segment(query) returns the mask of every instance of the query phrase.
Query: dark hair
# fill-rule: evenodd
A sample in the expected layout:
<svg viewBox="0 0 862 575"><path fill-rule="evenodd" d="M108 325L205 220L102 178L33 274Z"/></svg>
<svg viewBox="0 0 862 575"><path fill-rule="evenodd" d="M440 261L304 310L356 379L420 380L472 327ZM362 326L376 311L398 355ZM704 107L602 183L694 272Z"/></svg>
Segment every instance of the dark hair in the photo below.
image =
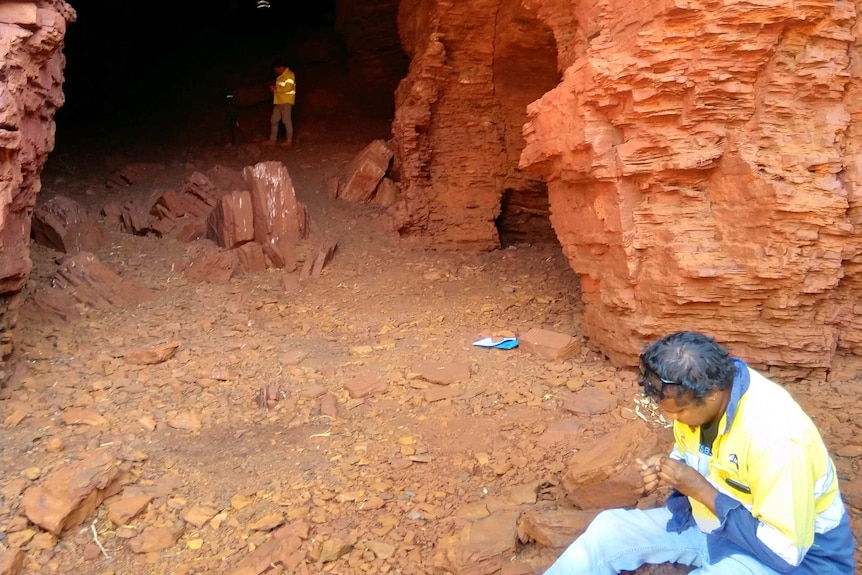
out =
<svg viewBox="0 0 862 575"><path fill-rule="evenodd" d="M712 338L701 333L681 331L666 336L647 346L640 356L641 370L651 372L664 382L673 382L673 392L667 396L676 396L689 393L699 405L709 393L716 390L724 390L731 387L736 371L736 366L730 354Z"/></svg>

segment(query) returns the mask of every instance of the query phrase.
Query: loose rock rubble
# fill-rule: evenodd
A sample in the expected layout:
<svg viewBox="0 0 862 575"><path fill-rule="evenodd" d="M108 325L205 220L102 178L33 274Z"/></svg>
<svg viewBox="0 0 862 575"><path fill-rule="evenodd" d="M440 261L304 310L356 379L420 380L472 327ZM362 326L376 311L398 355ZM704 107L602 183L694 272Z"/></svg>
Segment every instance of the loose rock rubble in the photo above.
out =
<svg viewBox="0 0 862 575"><path fill-rule="evenodd" d="M633 369L617 369L591 351L579 330L582 311L576 278L556 244L521 245L489 253L419 251L383 232L380 206L332 198L326 189L364 145L345 140L327 151L339 161L324 162L315 147L260 151L254 160L283 162L312 225L295 252L296 266L265 267L216 282L192 280L187 267L205 249L217 254L249 235L224 207L218 225L231 230L223 247L203 235L181 236L181 219L166 193L155 204L178 216L170 233L141 235L101 219L109 245L93 255L107 271L150 296L133 299L74 300L61 315L42 297L59 271L56 251L34 243L34 269L19 323L19 342L2 387L2 573L193 574L273 575L281 573L511 575L540 574L601 508L613 505L656 505L664 493L641 497L634 457L668 448L671 432L639 397ZM858 478L862 446L857 401L862 381L837 379L788 385L820 426L836 460L857 538L862 532L862 483ZM156 187L178 189L217 164L240 173L250 158L228 150L190 162L150 165L134 177L110 179L115 203L148 202ZM479 348L470 343L484 337L527 337L526 345L510 350ZM83 193L95 183L82 181L75 199L97 214L104 198ZM687 570L664 565L639 572L676 573Z"/></svg>

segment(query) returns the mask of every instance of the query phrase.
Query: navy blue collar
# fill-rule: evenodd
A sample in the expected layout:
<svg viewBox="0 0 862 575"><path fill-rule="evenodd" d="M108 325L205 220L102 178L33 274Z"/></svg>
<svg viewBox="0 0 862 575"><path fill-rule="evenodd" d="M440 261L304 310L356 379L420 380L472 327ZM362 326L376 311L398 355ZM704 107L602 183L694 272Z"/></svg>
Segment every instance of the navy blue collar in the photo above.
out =
<svg viewBox="0 0 862 575"><path fill-rule="evenodd" d="M725 410L726 424L723 433L727 433L737 412L740 400L750 387L750 375L747 364L742 360L738 358L732 358L736 367L736 372L733 381L730 399Z"/></svg>

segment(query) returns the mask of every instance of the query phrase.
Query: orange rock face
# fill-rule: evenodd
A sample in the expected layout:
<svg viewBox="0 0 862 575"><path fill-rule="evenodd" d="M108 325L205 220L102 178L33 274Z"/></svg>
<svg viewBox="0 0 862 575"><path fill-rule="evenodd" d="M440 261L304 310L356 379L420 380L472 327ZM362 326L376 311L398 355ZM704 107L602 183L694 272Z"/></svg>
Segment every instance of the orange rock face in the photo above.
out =
<svg viewBox="0 0 862 575"><path fill-rule="evenodd" d="M15 296L27 280L31 266L29 255L29 230L37 195L41 188L40 174L48 153L54 146L54 114L63 101L62 74L65 61L62 48L67 23L74 20L75 14L72 8L62 0L46 0L32 3L7 3L0 6L0 69L4 77L0 91L0 199L0 359L12 350L9 330L14 324L19 298Z"/></svg>
<svg viewBox="0 0 862 575"><path fill-rule="evenodd" d="M535 189L544 193L544 182L534 175L527 175L518 169L518 158L523 145L522 126L526 119L526 106L559 82L556 51L550 29L521 8L521 0L473 0L469 1L409 0L399 3L399 29L405 50L412 58L409 72L397 89L393 137L396 164L401 174L402 196L388 211L392 227L404 236L422 238L439 247L479 249L493 249L500 246L495 221L500 212L501 198L507 189Z"/></svg>
<svg viewBox="0 0 862 575"><path fill-rule="evenodd" d="M566 67L562 83L530 106L520 167L541 174L548 182L553 224L573 268L580 274L587 311L584 329L593 342L619 362L632 363L645 340L679 329L701 329L729 344L733 351L766 365L797 366L802 371L827 369L838 352L860 353L859 316L851 294L859 288L858 155L853 139L858 111L853 62L859 55L852 38L857 14L852 4L817 1L800 6L789 2L733 3L717 8L702 2L620 2L583 4L571 14L566 2L526 0L555 34Z"/></svg>
<svg viewBox="0 0 862 575"><path fill-rule="evenodd" d="M860 309L851 295L859 289L859 178L857 47L854 43L857 21L855 3L816 0L800 6L784 1L716 6L707 2L653 1L473 0L469 2L414 0L400 3L399 29L412 66L399 88L393 132L404 197L389 210L395 230L440 244L489 249L497 243L494 223L504 189L536 186L523 172L539 176L547 185L554 229L574 270L580 274L586 309L584 330L593 345L621 364L632 364L645 341L678 329L697 329L714 335L736 352L763 366L795 366L799 374L825 372L838 356L862 354ZM521 135L523 107L528 115Z"/></svg>

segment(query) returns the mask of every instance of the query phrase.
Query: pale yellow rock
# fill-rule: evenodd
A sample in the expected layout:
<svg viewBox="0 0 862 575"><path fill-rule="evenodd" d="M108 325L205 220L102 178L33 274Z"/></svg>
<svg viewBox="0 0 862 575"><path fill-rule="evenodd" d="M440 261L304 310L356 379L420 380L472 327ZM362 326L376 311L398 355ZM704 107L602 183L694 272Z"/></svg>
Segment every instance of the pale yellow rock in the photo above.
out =
<svg viewBox="0 0 862 575"><path fill-rule="evenodd" d="M21 475L32 481L37 479L41 476L41 472L40 468L36 467L30 467L23 470Z"/></svg>
<svg viewBox="0 0 862 575"><path fill-rule="evenodd" d="M277 513L265 516L250 524L249 529L256 531L269 531L283 524L285 520L284 515Z"/></svg>
<svg viewBox="0 0 862 575"><path fill-rule="evenodd" d="M237 510L241 510L251 504L254 500L253 498L242 494L236 494L231 498L230 503L231 507Z"/></svg>

